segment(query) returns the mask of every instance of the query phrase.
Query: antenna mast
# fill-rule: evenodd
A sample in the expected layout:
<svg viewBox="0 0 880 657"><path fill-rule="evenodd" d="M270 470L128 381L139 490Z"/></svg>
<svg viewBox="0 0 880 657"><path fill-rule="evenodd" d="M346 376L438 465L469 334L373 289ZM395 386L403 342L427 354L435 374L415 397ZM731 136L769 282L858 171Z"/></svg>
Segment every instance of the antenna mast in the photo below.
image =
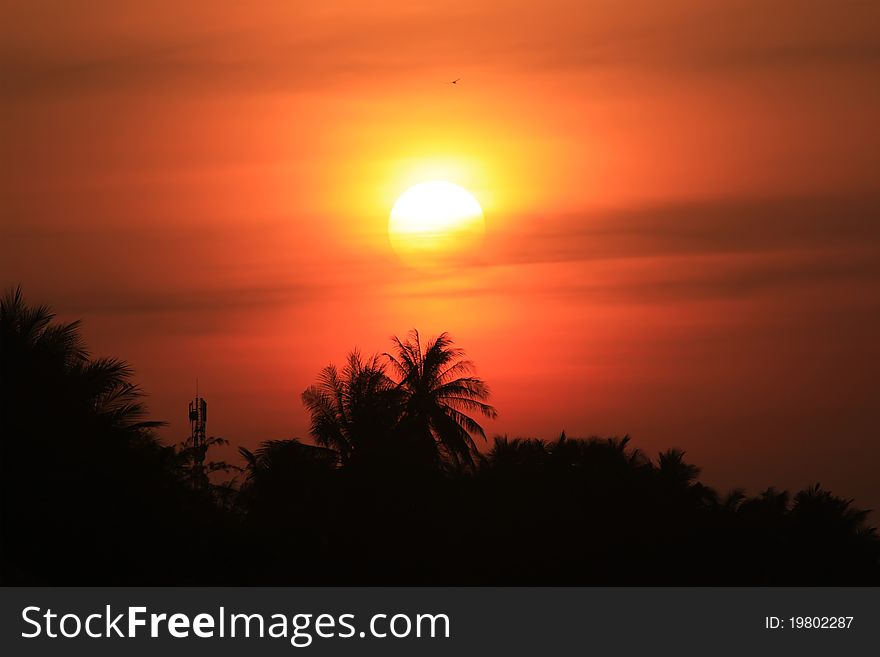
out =
<svg viewBox="0 0 880 657"><path fill-rule="evenodd" d="M189 418L191 426L192 455L193 463L193 483L196 488L202 487L204 483L204 461L206 450L206 437L207 405L205 400L198 395L198 378L196 384L196 394L195 399L189 403Z"/></svg>

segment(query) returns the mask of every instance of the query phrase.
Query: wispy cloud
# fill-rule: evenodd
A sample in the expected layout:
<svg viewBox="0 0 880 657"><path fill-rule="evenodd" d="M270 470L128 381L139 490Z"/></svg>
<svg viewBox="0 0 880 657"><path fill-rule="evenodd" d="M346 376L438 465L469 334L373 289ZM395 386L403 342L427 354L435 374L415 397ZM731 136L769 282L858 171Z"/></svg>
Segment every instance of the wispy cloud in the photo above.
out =
<svg viewBox="0 0 880 657"><path fill-rule="evenodd" d="M694 254L753 253L870 246L880 243L880 197L837 196L767 199L729 199L649 205L632 209L562 215L545 215L519 218L517 230L503 240L497 247L503 258L511 262L530 262L584 260Z"/></svg>
<svg viewBox="0 0 880 657"><path fill-rule="evenodd" d="M519 230L497 238L485 263L462 272L430 272L390 286L392 294L413 298L511 298L530 299L565 298L578 305L617 303L653 305L678 302L744 299L813 291L821 295L834 294L869 305L880 296L880 199L869 197L802 198L741 200L731 199L660 205L605 212L519 218Z"/></svg>
<svg viewBox="0 0 880 657"><path fill-rule="evenodd" d="M85 9L67 17L65 32L29 38L17 33L0 47L0 76L3 96L12 99L32 96L137 91L185 93L283 91L315 91L339 83L389 83L418 70L447 69L539 74L600 70L653 75L771 73L796 69L847 70L876 79L880 48L872 28L880 18L876 2L787 3L681 2L662 9L651 2L585 3L580 0L558 0L535 7L497 3L448 2L439 13L435 7L386 4L381 10L356 3L336 3L325 10L289 7L282 3L250 7L247 14L222 12L214 3L194 4L175 22L180 3L151 3L151 10L136 20L127 20L111 6L103 8L103 21L95 21ZM27 2L14 17L23 25L40 26L41 14Z"/></svg>

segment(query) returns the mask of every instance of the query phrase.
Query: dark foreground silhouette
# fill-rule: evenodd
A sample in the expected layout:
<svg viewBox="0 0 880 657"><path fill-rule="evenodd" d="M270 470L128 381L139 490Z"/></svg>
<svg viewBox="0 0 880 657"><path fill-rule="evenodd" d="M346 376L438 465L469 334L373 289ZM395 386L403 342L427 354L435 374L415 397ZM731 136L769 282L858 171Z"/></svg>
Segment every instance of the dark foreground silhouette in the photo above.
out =
<svg viewBox="0 0 880 657"><path fill-rule="evenodd" d="M864 512L816 485L791 495L770 488L754 498L736 490L723 496L698 481L699 470L673 448L652 460L630 445L629 438L534 440L496 438L488 454L479 454L473 439L484 434L475 416L494 417L487 387L446 334L422 346L417 332L394 342L394 353L365 359L354 351L342 371L329 366L303 394L316 446L294 440L266 441L255 451L240 449L244 464L234 483L217 484L216 476L237 468L217 461L196 468L192 445L164 446L156 438L127 364L118 360L89 358L76 324L56 324L48 308L28 306L16 290L3 298L0 332L2 343L2 474L2 580L4 584L507 584L796 584L880 584L880 543Z"/></svg>

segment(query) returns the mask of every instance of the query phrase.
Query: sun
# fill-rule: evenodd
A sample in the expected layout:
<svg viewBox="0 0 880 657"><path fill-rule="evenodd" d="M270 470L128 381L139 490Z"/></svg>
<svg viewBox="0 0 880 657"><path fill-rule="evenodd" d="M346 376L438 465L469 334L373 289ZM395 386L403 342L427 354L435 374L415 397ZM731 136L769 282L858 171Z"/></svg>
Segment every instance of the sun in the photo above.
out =
<svg viewBox="0 0 880 657"><path fill-rule="evenodd" d="M430 266L440 264L450 264L472 259L479 251L485 231L485 220L482 208L476 198L464 188L456 184L439 179L416 184L408 189L397 199L390 213L388 229L391 244L397 254L406 262L414 266Z"/></svg>

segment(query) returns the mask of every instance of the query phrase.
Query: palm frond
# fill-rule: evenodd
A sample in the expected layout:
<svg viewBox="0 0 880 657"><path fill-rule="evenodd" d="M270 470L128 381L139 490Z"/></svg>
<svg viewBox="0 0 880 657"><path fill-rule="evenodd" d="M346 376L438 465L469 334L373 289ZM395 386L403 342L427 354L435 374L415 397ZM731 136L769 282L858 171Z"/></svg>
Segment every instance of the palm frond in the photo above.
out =
<svg viewBox="0 0 880 657"><path fill-rule="evenodd" d="M443 401L447 406L456 407L471 411L477 411L487 417L494 419L497 415L496 409L492 406L468 397L448 397L443 397Z"/></svg>

